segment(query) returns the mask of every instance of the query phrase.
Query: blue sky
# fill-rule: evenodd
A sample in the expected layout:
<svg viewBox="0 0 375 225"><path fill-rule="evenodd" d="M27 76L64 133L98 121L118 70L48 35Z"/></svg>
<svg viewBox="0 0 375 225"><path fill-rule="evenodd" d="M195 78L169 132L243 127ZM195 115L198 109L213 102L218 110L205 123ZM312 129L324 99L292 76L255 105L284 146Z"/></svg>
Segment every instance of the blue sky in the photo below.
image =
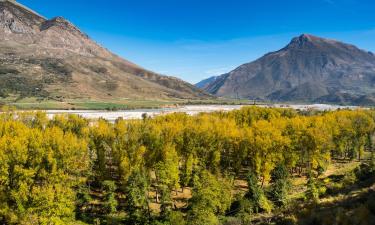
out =
<svg viewBox="0 0 375 225"><path fill-rule="evenodd" d="M375 52L375 0L369 0L220 0L89 0L42 1L38 0L17 0L48 18L56 16L63 16L72 22L103 46L131 61L148 69L164 74L176 76L190 82L194 83L213 75L218 75L227 72L244 63L252 61L270 51L278 50L287 44L292 37L305 33L336 39L354 44L361 48Z"/></svg>

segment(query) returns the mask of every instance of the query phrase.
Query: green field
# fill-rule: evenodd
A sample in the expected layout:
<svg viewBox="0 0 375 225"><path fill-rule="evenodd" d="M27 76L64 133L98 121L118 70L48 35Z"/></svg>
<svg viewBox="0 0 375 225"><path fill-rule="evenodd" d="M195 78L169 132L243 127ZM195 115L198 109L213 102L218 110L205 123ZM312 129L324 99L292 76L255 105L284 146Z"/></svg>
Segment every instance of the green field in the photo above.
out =
<svg viewBox="0 0 375 225"><path fill-rule="evenodd" d="M212 104L219 105L247 105L254 104L254 102L246 100L219 99L211 100L183 100L179 99L169 100L160 100L134 99L115 99L110 101L106 101L85 99L77 99L61 101L51 100L32 98L25 98L18 100L15 98L8 98L6 99L0 99L0 103L4 105L12 106L18 109L23 110L35 110L33 109L42 110L64 109L79 110L120 110L143 109L150 109L168 107L175 107L183 105L208 105Z"/></svg>

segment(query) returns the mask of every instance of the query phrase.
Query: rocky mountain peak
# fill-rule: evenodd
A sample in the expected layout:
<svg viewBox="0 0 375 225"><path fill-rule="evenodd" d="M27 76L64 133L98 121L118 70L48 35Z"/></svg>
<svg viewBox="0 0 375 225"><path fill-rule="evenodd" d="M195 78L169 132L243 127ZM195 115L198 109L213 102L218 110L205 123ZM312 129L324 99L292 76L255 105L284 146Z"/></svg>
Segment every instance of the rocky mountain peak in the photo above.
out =
<svg viewBox="0 0 375 225"><path fill-rule="evenodd" d="M0 3L0 31L3 31L4 34L34 34L39 31L39 27L41 23L45 21L45 18L36 13L30 9L16 2L17 1L2 0ZM3 35L0 39L9 38Z"/></svg>
<svg viewBox="0 0 375 225"><path fill-rule="evenodd" d="M70 32L84 36L86 38L88 38L88 36L82 32L75 26L70 22L64 18L60 16L59 16L49 20L48 20L42 23L40 27L41 32L42 31L47 30L53 27L55 27L58 29L64 30Z"/></svg>
<svg viewBox="0 0 375 225"><path fill-rule="evenodd" d="M0 9L2 12L5 8L6 9L13 12L18 11L18 13L29 14L31 14L27 16L38 17L45 20L46 18L42 16L33 10L21 4L14 0L0 0Z"/></svg>
<svg viewBox="0 0 375 225"><path fill-rule="evenodd" d="M299 36L292 39L292 40L287 47L288 48L299 48L312 47L322 42L325 42L325 40L321 38L308 34L303 34Z"/></svg>
<svg viewBox="0 0 375 225"><path fill-rule="evenodd" d="M17 0L0 0L0 3L6 3L4 2L15 4L20 4L15 1Z"/></svg>
<svg viewBox="0 0 375 225"><path fill-rule="evenodd" d="M368 61L373 64L375 57L370 53L366 51L362 50L357 47L353 45L341 42L333 39L329 39L315 36L308 34L303 34L299 36L294 38L293 38L291 42L284 48L277 52L282 53L289 52L287 53L300 52L300 51L305 52L307 51L311 53L308 54L323 54L332 58L340 59L340 61L344 60L361 61Z"/></svg>
<svg viewBox="0 0 375 225"><path fill-rule="evenodd" d="M308 34L302 34L298 37L296 38L301 42L315 41L314 40L314 39L318 39L319 38L312 35Z"/></svg>
<svg viewBox="0 0 375 225"><path fill-rule="evenodd" d="M91 56L112 57L112 54L91 40L86 34L81 31L69 21L62 17L56 17L48 20L32 10L14 1L6 1L4 0L0 2L0 40L6 41L10 41L25 44L32 44L38 46L38 51L44 52L46 54L52 54L42 49L53 49L55 55L66 56L71 53L79 54L87 56Z"/></svg>

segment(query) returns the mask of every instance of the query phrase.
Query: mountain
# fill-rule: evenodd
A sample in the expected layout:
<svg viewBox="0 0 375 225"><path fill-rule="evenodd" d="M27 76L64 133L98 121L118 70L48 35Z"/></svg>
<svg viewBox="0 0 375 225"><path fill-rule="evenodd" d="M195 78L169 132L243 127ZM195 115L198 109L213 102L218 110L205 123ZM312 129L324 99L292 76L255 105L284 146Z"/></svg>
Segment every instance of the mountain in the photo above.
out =
<svg viewBox="0 0 375 225"><path fill-rule="evenodd" d="M217 76L212 76L212 77L205 79L195 84L195 86L201 89L205 89L209 84L215 82L215 80L219 77Z"/></svg>
<svg viewBox="0 0 375 225"><path fill-rule="evenodd" d="M361 50L354 46L337 41L318 37L312 35L304 34L295 38L285 47L278 51L269 53L253 62L245 64L226 74L220 76L214 79L211 83L205 85L203 89L217 96L225 96L235 98L240 98L266 100L281 102L305 102L351 104L375 104L375 57L373 53Z"/></svg>
<svg viewBox="0 0 375 225"><path fill-rule="evenodd" d="M4 98L13 97L19 98L34 97L45 99L53 99L61 101L68 99L84 99L105 100L130 98L155 99L192 99L211 98L208 94L188 83L173 77L163 76L145 69L114 54L97 44L70 22L61 17L47 19L15 1L9 0L0 0L0 96Z"/></svg>

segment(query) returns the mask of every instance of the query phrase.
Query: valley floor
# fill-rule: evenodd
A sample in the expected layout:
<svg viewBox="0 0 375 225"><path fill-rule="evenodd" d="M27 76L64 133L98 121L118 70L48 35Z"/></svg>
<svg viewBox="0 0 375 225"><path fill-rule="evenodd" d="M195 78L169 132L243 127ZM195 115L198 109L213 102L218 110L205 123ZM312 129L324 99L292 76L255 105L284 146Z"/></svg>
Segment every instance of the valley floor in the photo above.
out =
<svg viewBox="0 0 375 225"><path fill-rule="evenodd" d="M175 108L181 105L251 105L255 103L247 100L215 99L217 100L198 100L178 99L162 100L154 99L156 100L138 99L124 99L102 100L76 99L60 101L52 100L39 100L35 98L26 98L19 100L13 98L1 99L0 97L0 104L16 107L17 109L24 110L106 110L113 111L122 110L145 109Z"/></svg>

